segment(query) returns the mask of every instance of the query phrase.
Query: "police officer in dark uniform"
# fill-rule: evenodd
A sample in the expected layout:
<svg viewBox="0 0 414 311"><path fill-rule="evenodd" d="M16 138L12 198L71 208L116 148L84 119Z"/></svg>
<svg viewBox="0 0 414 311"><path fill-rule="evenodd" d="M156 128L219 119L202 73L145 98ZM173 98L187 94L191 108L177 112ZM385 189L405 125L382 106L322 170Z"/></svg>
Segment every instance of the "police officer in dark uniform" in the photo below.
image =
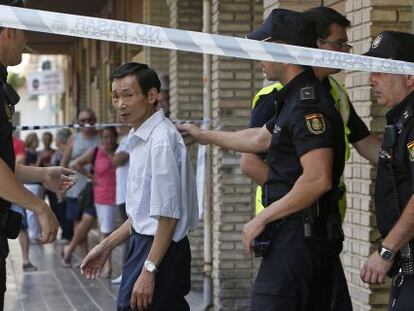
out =
<svg viewBox="0 0 414 311"><path fill-rule="evenodd" d="M49 243L55 240L58 227L57 221L50 207L43 201L24 188L21 182L42 182L44 186L53 191L62 193L75 183L70 176L75 172L67 169L58 167L42 168L30 167L19 165L15 166L15 158L12 141L12 119L14 111L14 107L20 99L16 92L7 82L7 66L14 66L21 62L22 53L26 40L24 31L15 29L0 27L0 147L0 264L0 310L3 310L4 298L6 287L6 258L9 251L7 238L16 238L19 232L21 217L9 209L12 202L31 210L37 214L42 231L39 240L43 243ZM23 0L0 0L1 5L23 6Z"/></svg>
<svg viewBox="0 0 414 311"><path fill-rule="evenodd" d="M378 229L383 239L377 250L367 260L361 271L361 279L365 282L371 284L384 283L387 274L393 278L388 310L408 311L414 309L414 264L413 260L414 220L414 81L414 75L404 75L380 73L371 73L369 80L378 104L392 108L386 115L387 124L379 157L378 174L376 182L375 205ZM401 32L386 31L382 33L375 39L366 55L390 59L400 60L414 63L414 35ZM414 65L410 71L414 70Z"/></svg>
<svg viewBox="0 0 414 311"><path fill-rule="evenodd" d="M244 226L242 236L244 246L247 250L260 252L263 257L253 289L252 302L252 310L321 311L330 310L332 292L331 285L331 274L334 270L333 265L340 264L337 253L332 250L332 245L343 239L337 201L340 195L336 189L343 171L345 150L343 121L327 90L319 81L310 68L297 65L279 63L278 68L284 88L278 92L275 116L261 128L253 128L236 132L225 132L201 130L193 125L177 125L188 142L211 143L225 148L243 152L258 153L268 149L267 160L269 167L269 175L264 188L264 199L265 209ZM260 29L249 36L256 39L315 48L316 36L314 23L299 12L277 9L272 12Z"/></svg>

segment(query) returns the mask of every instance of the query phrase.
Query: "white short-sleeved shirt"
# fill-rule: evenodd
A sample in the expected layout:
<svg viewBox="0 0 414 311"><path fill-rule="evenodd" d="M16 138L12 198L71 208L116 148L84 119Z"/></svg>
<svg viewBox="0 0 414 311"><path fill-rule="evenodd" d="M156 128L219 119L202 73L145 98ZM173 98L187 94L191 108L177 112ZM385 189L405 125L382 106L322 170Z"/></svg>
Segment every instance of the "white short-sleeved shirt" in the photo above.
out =
<svg viewBox="0 0 414 311"><path fill-rule="evenodd" d="M129 164L129 159L125 164L116 168L116 203L117 205L124 204L126 201L127 178L128 174ZM129 153L128 142L128 138L127 136L123 136L120 141L119 145L115 153L122 152L124 152Z"/></svg>
<svg viewBox="0 0 414 311"><path fill-rule="evenodd" d="M128 215L131 219L134 230L138 233L146 235L155 235L158 224L158 216L179 219L172 239L177 242L186 236L189 230L196 227L198 220L198 207L195 177L189 156L185 145L181 136L173 124L165 116L163 110L158 110L135 131L131 130L128 137L130 152L130 166L128 176L127 187L126 210Z"/></svg>

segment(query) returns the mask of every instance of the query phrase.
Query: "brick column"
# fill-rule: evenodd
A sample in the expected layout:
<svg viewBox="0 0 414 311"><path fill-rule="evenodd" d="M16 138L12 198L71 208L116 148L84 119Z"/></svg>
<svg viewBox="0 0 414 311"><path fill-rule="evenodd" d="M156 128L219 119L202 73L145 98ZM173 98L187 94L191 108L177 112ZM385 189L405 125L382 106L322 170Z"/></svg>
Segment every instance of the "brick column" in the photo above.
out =
<svg viewBox="0 0 414 311"><path fill-rule="evenodd" d="M289 9L291 10L298 11L300 12L313 7L316 7L321 5L321 0L304 0L300 1L296 0L263 0L264 12L264 16L267 17L272 9L279 8ZM327 6L326 2L324 5Z"/></svg>
<svg viewBox="0 0 414 311"><path fill-rule="evenodd" d="M370 310L386 310L388 295L389 282L383 286L370 287L362 283L359 277L359 272L369 255L372 243L379 235L376 229L373 198L376 169L353 150L350 161L347 165L345 173L348 189L348 209L344 227L346 235L343 254L343 261L355 311ZM411 8L412 2L408 0L396 0L391 3L385 0L346 0L346 7L347 16L352 25L349 35L350 42L354 47L354 53L359 54L366 52L372 40L383 30L411 31ZM384 115L386 110L373 103L368 78L369 74L364 72L348 72L346 78L346 85L356 110L373 133L382 133L385 124Z"/></svg>
<svg viewBox="0 0 414 311"><path fill-rule="evenodd" d="M173 51L170 51L170 93L171 115L173 118L186 119L202 119L202 96L203 92L202 77L203 63L202 54ZM202 0L168 0L170 7L170 27L174 28L197 31L202 31Z"/></svg>
<svg viewBox="0 0 414 311"><path fill-rule="evenodd" d="M144 0L143 3L143 23L148 24L165 27L169 27L170 22L169 9L166 0ZM164 74L168 74L169 70L169 51L165 49L154 48L148 47L143 47L143 56L144 62L148 64L161 75Z"/></svg>
<svg viewBox="0 0 414 311"><path fill-rule="evenodd" d="M170 66L169 70L170 80L170 104L171 118L176 119L202 119L203 113L203 83L202 79L203 63L202 54L173 51L169 51L169 62ZM169 27L186 30L201 31L202 27L202 0L168 0L169 11L170 15L170 23ZM189 237L192 251L192 289L198 290L202 290L203 284L203 221L201 220L198 229L190 233ZM196 154L197 148L191 148L193 163L195 165Z"/></svg>
<svg viewBox="0 0 414 311"><path fill-rule="evenodd" d="M253 273L253 261L251 256L246 254L241 243L241 230L244 224L253 217L253 197L251 180L241 173L239 164L240 154L214 147L212 157L212 167L213 241L213 286L215 310L250 310L250 295ZM249 123L251 98L262 85L262 75L256 64L250 61L212 56L212 108L213 128L219 130L236 130L246 128ZM243 37L255 28L255 22L262 23L262 7L255 0L239 1L225 0L223 1L212 1L212 27L213 33Z"/></svg>

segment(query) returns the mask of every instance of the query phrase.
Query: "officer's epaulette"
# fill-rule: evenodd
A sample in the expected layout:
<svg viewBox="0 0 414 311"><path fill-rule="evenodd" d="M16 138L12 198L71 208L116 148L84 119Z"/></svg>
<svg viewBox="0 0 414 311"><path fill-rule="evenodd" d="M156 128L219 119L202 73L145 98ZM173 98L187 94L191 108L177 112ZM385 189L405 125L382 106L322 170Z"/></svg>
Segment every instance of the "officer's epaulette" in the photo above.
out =
<svg viewBox="0 0 414 311"><path fill-rule="evenodd" d="M314 100L316 99L315 93L315 89L313 85L307 85L309 86L305 86L300 89L300 99L301 101Z"/></svg>

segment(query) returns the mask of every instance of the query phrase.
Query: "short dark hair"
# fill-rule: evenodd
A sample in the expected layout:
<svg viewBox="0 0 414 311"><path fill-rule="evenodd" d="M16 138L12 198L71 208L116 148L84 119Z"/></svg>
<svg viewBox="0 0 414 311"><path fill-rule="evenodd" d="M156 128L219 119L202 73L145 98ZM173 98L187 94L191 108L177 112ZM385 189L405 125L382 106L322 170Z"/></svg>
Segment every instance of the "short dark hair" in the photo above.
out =
<svg viewBox="0 0 414 311"><path fill-rule="evenodd" d="M113 80L117 79L122 78L129 75L135 75L137 81L143 93L144 93L146 96L151 88L156 88L159 93L161 87L161 83L159 78L156 72L151 68L148 65L134 62L130 62L122 65L115 69L112 73L110 77L110 82L112 86Z"/></svg>
<svg viewBox="0 0 414 311"><path fill-rule="evenodd" d="M312 8L304 12L304 14L314 20L316 27L317 37L321 39L326 39L330 34L330 26L335 23L341 26L346 28L350 26L351 22L344 16L335 10L331 8L320 6L322 7L318 7Z"/></svg>
<svg viewBox="0 0 414 311"><path fill-rule="evenodd" d="M107 126L103 128L102 129L100 134L102 135L104 131L108 131L112 133L116 139L117 137L118 139L118 133L116 129L116 127L112 126Z"/></svg>
<svg viewBox="0 0 414 311"><path fill-rule="evenodd" d="M26 1L22 0L0 0L0 5L5 5L19 7L24 7L24 2Z"/></svg>
<svg viewBox="0 0 414 311"><path fill-rule="evenodd" d="M78 119L79 117L79 115L83 112L85 112L91 115L92 118L96 119L96 115L94 111L90 108L84 108L80 110L79 111L77 115Z"/></svg>
<svg viewBox="0 0 414 311"><path fill-rule="evenodd" d="M53 138L53 134L51 132L47 131L43 133L42 136L42 137L49 136L52 140Z"/></svg>

